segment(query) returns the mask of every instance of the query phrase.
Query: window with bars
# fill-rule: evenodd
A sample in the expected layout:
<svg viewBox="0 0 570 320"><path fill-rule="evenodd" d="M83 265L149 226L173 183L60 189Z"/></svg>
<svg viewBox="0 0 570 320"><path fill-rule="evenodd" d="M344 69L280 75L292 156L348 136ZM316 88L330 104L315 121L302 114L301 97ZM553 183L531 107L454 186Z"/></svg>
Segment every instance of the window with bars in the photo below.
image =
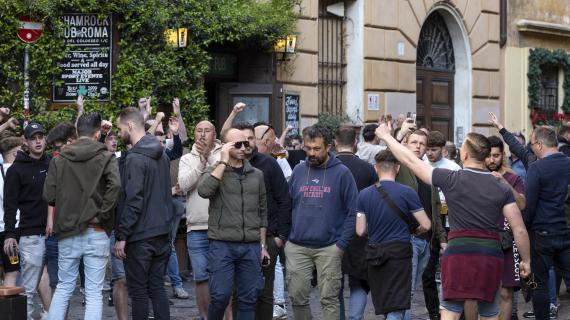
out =
<svg viewBox="0 0 570 320"><path fill-rule="evenodd" d="M329 12L326 8L334 4L344 3L346 9L346 1L332 0L319 0L318 37L318 82L319 112L325 112L337 115L342 115L345 111L345 101L346 97L345 92L346 77L345 72L346 67L344 47L345 43L344 37L345 29L345 18Z"/></svg>
<svg viewBox="0 0 570 320"><path fill-rule="evenodd" d="M558 111L558 67L550 65L544 65L540 67L542 71L541 80L541 85L539 94L540 96L539 100L538 109L543 112L550 113L554 113Z"/></svg>

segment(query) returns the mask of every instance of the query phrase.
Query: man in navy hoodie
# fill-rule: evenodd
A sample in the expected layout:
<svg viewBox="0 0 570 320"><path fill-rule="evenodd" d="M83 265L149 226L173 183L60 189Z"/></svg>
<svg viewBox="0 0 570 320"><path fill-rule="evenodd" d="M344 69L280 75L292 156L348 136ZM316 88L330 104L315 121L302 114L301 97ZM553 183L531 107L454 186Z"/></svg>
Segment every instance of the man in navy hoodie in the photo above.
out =
<svg viewBox="0 0 570 320"><path fill-rule="evenodd" d="M309 303L310 281L314 267L317 269L319 292L323 318L327 320L338 320L340 316L338 295L341 285L341 260L355 229L355 220L356 202L358 194L357 187L351 172L330 151L332 144L332 135L328 129L317 124L304 129L304 149L307 154L307 162L294 168L290 183L290 192L292 200L292 225L289 241L285 247L288 289L292 303L295 319L312 319Z"/></svg>
<svg viewBox="0 0 570 320"><path fill-rule="evenodd" d="M532 248L532 267L538 287L534 292L533 303L536 319L549 319L548 280L548 272L553 263L562 271L565 278L570 277L570 233L564 205L570 184L570 158L557 150L557 137L555 131L549 127L538 127L533 132L530 145L534 154L540 159L529 166L527 174L525 193L526 201L525 223L529 231Z"/></svg>

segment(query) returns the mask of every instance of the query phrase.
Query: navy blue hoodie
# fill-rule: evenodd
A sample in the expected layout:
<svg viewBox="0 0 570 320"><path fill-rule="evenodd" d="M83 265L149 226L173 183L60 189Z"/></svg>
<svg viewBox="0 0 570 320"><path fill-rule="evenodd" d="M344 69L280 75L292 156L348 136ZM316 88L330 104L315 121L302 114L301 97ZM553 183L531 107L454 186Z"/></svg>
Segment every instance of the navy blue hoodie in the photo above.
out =
<svg viewBox="0 0 570 320"><path fill-rule="evenodd" d="M312 248L322 248L336 243L341 249L345 250L355 231L355 221L356 205L358 193L356 184L350 171L333 155L329 152L329 160L320 167L310 167L308 161L296 166L290 179L290 192L292 200L292 226L289 241L301 246Z"/></svg>

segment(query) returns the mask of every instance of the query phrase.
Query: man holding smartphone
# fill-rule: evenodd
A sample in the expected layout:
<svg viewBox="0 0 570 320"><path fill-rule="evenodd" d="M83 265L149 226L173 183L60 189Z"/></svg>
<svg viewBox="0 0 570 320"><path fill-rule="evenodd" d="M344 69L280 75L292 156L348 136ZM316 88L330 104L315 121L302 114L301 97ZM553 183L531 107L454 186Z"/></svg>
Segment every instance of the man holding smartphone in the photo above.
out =
<svg viewBox="0 0 570 320"><path fill-rule="evenodd" d="M237 291L237 319L255 319L256 305L259 291L265 286L260 272L262 263L268 266L271 262L266 248L267 212L266 192L263 173L251 165L245 158L245 150L250 146L244 133L236 129L230 129L223 133L223 145L220 152L220 160L202 174L197 188L199 196L209 200L208 237L210 241L209 256L209 286L211 298L208 308L208 320L223 320L225 310L229 302L234 286Z"/></svg>

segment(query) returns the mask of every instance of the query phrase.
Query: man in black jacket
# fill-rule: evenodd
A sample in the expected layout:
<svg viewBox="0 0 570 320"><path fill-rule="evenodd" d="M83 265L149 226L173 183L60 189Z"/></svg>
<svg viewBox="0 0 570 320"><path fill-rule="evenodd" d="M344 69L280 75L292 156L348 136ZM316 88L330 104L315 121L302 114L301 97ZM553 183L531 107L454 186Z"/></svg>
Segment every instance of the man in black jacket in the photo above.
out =
<svg viewBox="0 0 570 320"><path fill-rule="evenodd" d="M254 133L254 127L248 123L241 123L233 126L244 134L250 146L244 150L246 159L250 161L251 165L263 172L265 185L267 196L268 220L268 229L266 237L267 249L270 256L270 265L262 269L265 280L265 285L258 299L256 314L256 319L272 319L273 315L273 294L275 275L275 267L279 251L283 246L288 237L291 226L291 201L288 189L288 185L280 166L274 158L268 155L258 152L256 145L256 139Z"/></svg>
<svg viewBox="0 0 570 320"><path fill-rule="evenodd" d="M154 315L156 319L169 319L169 304L164 285L163 277L165 273L166 265L171 252L169 235L172 227L173 211L171 196L171 187L169 169L169 160L160 143L155 137L145 134L143 116L137 109L129 107L122 110L119 115L118 121L119 135L125 145L129 144L133 146L126 157L125 162L125 169L121 174L124 196L118 211L119 216L119 225L116 231L116 238L115 253L119 258L124 259L129 295L132 301L132 315L134 319L147 319L149 310L148 305L148 298L152 300Z"/></svg>
<svg viewBox="0 0 570 320"><path fill-rule="evenodd" d="M27 297L27 306L28 320L31 320L34 309L33 299L44 267L45 255L45 231L47 218L48 206L42 197L43 187L51 157L45 154L46 141L44 128L39 123L30 123L24 130L24 135L29 152L18 151L14 164L6 172L4 195L5 232L4 250L8 255L15 245L19 245L21 272ZM20 213L19 226L16 230L16 218L18 209Z"/></svg>

